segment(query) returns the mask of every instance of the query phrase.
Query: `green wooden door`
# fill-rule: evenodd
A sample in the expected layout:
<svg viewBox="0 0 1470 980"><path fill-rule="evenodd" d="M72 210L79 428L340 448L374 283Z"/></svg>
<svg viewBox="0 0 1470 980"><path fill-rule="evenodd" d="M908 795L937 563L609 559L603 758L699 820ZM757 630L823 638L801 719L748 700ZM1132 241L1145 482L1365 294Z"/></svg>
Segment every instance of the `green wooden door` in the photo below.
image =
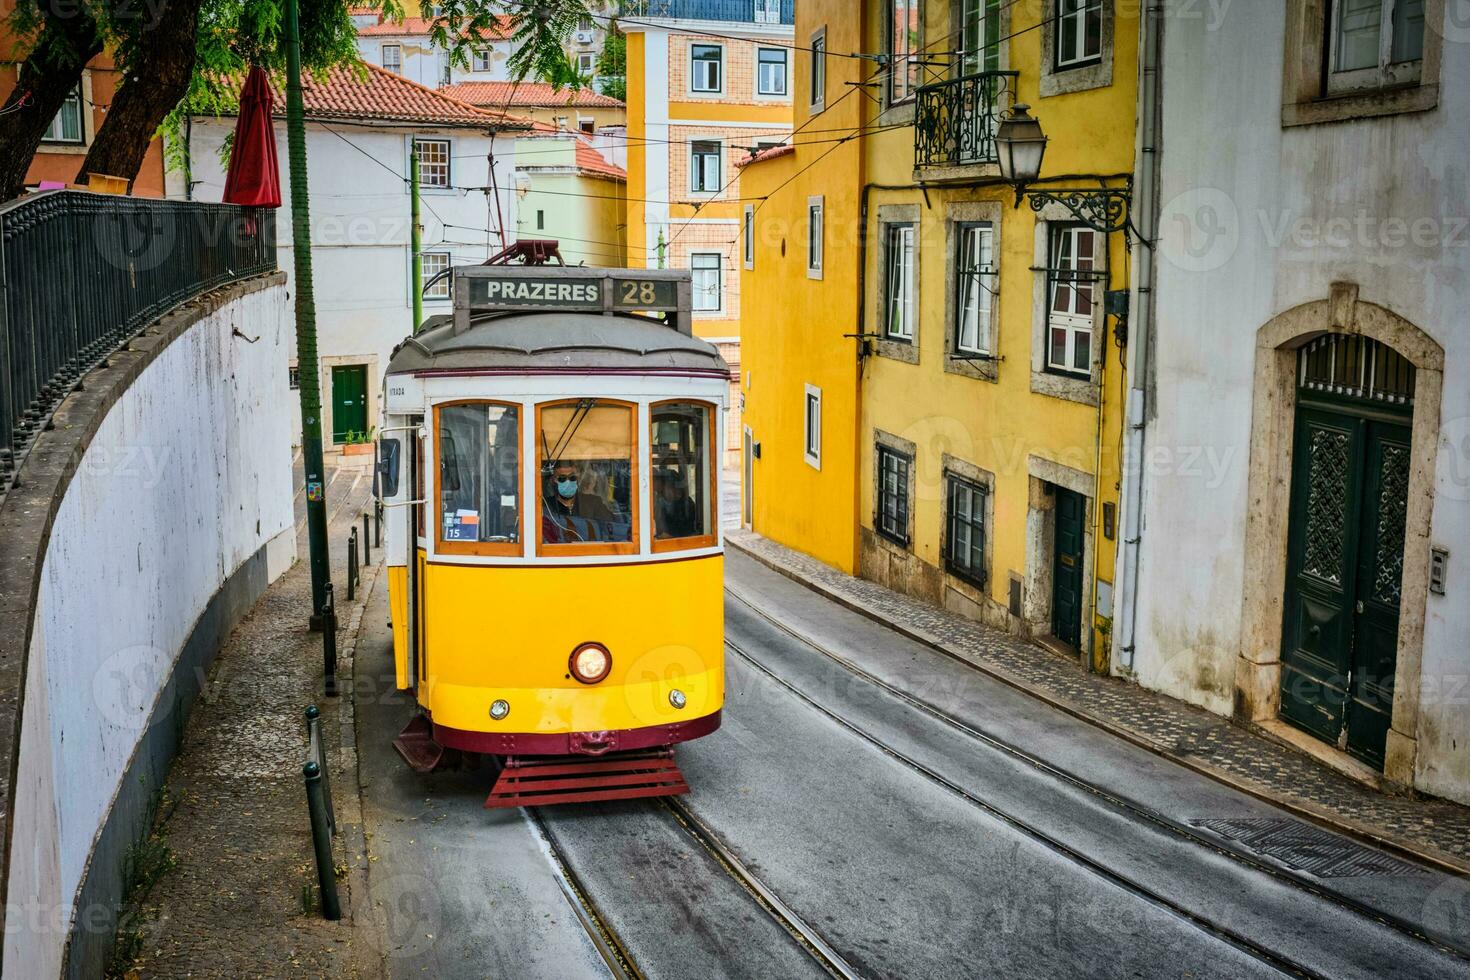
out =
<svg viewBox="0 0 1470 980"><path fill-rule="evenodd" d="M1085 498L1079 493L1058 487L1055 491L1055 510L1052 615L1052 631L1055 638L1075 647L1080 647L1082 613L1083 557L1084 552Z"/></svg>
<svg viewBox="0 0 1470 980"><path fill-rule="evenodd" d="M349 432L360 433L367 429L366 383L366 365L352 365L332 367L332 437L334 442L343 442Z"/></svg>
<svg viewBox="0 0 1470 980"><path fill-rule="evenodd" d="M1380 768L1392 707L1409 469L1410 429L1400 421L1306 403L1298 409L1293 466L1286 605L1284 619L1280 709L1282 718Z"/></svg>

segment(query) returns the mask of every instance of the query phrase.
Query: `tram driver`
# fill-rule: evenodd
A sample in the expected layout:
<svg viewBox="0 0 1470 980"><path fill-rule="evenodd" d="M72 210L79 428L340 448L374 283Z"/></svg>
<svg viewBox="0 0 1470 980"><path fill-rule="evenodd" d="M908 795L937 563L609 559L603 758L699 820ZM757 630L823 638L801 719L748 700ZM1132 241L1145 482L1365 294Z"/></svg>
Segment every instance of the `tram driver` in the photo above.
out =
<svg viewBox="0 0 1470 980"><path fill-rule="evenodd" d="M605 500L600 496L583 489L579 471L576 464L563 460L552 465L547 489L543 494L543 542L559 544L589 542L628 541L631 528L625 523L618 522Z"/></svg>

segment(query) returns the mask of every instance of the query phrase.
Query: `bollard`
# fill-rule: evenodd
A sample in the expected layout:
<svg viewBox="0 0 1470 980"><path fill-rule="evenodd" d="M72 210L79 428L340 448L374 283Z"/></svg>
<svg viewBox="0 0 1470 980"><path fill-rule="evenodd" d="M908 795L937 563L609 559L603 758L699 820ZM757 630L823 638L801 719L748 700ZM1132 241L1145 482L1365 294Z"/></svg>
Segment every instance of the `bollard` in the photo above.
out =
<svg viewBox="0 0 1470 980"><path fill-rule="evenodd" d="M347 590L346 597L348 601L354 600L358 575L358 539L357 530L354 525L349 536L347 552Z"/></svg>
<svg viewBox="0 0 1470 980"><path fill-rule="evenodd" d="M364 512L362 516L363 523L361 536L363 556L362 557L362 562L364 566L371 565L371 539L368 513Z"/></svg>
<svg viewBox="0 0 1470 980"><path fill-rule="evenodd" d="M380 548L382 547L382 537L381 533L383 506L381 501L375 501L374 506L374 545Z"/></svg>
<svg viewBox="0 0 1470 980"><path fill-rule="evenodd" d="M314 761L307 761L303 770L323 917L331 921L341 920L341 910L337 888L321 767Z"/></svg>
<svg viewBox="0 0 1470 980"><path fill-rule="evenodd" d="M323 651L325 672L325 695L332 698L338 695L336 680L336 663L337 659L336 636L337 623L333 587L332 583L328 582L326 587L322 618Z"/></svg>
<svg viewBox="0 0 1470 980"><path fill-rule="evenodd" d="M332 835L336 835L338 830L335 818L335 810L331 784L330 769L327 763L325 750L321 737L320 711L314 704L304 709L308 736L308 761L314 761L319 765L328 821Z"/></svg>

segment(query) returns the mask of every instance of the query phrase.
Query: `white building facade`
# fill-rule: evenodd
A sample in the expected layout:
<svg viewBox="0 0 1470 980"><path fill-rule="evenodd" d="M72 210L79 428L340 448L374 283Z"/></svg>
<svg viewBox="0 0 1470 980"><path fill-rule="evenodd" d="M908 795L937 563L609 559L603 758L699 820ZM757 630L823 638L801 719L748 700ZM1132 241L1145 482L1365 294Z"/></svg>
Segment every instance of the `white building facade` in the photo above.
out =
<svg viewBox="0 0 1470 980"><path fill-rule="evenodd" d="M1145 369L1145 396L1132 406L1144 433L1141 463L1125 476L1125 495L1143 493L1135 581L1118 589L1116 668L1147 686L1265 728L1355 775L1470 803L1470 393L1470 100L1470 27L1439 0L1334 4L1319 0L1288 0L1282 4L1233 4L1192 17L1163 17L1156 316L1150 343L1130 345L1131 370Z"/></svg>

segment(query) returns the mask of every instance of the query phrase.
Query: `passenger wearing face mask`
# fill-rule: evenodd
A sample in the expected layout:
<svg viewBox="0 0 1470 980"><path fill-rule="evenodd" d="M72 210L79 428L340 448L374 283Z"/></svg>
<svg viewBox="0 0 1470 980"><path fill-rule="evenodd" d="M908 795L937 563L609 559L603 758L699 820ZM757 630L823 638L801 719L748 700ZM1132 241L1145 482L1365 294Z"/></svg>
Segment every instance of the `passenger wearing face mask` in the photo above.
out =
<svg viewBox="0 0 1470 980"><path fill-rule="evenodd" d="M543 541L552 544L627 540L626 534L614 537L614 516L604 500L595 494L581 492L577 466L562 460L554 465L547 490L543 495Z"/></svg>

